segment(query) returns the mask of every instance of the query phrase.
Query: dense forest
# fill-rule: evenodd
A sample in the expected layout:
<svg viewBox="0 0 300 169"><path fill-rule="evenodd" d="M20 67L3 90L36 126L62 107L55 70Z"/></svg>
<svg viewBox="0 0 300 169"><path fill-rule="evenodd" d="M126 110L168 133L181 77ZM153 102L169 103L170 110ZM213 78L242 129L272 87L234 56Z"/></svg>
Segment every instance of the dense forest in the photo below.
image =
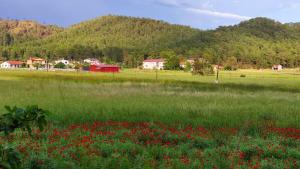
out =
<svg viewBox="0 0 300 169"><path fill-rule="evenodd" d="M166 23L167 22L143 18L139 18L120 16L105 16L80 23L67 28L62 28L51 25L43 25L36 22L30 21L0 20L0 60L6 60L10 59L19 60L23 60L31 56L36 56L45 58L52 60L59 58L63 58L75 60L79 60L90 57L98 58L106 62L112 62L121 64L127 67L135 67L141 64L144 58L155 58L162 57L171 60L178 60L186 58L203 58L212 64L220 63L240 67L266 68L276 64L281 64L286 67L295 67L300 66L300 24L295 23L287 24L283 24L267 18L257 18L242 22L238 25L232 26L220 27L214 30L209 30L205 31L185 26Z"/></svg>

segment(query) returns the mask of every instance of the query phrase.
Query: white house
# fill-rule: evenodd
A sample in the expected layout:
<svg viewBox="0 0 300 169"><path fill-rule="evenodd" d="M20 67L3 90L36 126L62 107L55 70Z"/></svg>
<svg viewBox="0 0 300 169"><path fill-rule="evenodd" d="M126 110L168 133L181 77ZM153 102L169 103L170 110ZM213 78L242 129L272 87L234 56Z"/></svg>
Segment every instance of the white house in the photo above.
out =
<svg viewBox="0 0 300 169"><path fill-rule="evenodd" d="M59 59L61 60L57 60L56 59L55 64L62 63L66 65L69 65L71 63L69 61L64 59Z"/></svg>
<svg viewBox="0 0 300 169"><path fill-rule="evenodd" d="M272 68L272 70L276 70L279 71L283 70L283 66L281 65L274 65Z"/></svg>
<svg viewBox="0 0 300 169"><path fill-rule="evenodd" d="M93 58L86 58L88 59L84 59L84 63L87 63L93 65L97 65L102 63L97 59Z"/></svg>
<svg viewBox="0 0 300 169"><path fill-rule="evenodd" d="M165 61L162 59L146 59L148 60L144 60L143 63L143 69L153 69L151 70L155 69L159 69L162 70L164 69L164 65Z"/></svg>
<svg viewBox="0 0 300 169"><path fill-rule="evenodd" d="M23 63L24 62L16 61L5 61L7 62L3 62L0 66L1 68L6 69L17 68L21 68Z"/></svg>

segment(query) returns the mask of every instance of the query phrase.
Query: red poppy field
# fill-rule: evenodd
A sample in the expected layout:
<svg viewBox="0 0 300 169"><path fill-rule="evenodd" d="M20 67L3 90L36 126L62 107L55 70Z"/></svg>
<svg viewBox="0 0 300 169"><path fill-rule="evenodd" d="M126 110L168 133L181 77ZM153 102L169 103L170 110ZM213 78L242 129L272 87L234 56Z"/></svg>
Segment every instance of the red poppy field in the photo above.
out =
<svg viewBox="0 0 300 169"><path fill-rule="evenodd" d="M266 168L277 168L296 169L300 168L300 154L299 150L300 144L300 130L292 128L263 128L260 136L241 136L241 131L234 128L224 128L208 129L198 126L170 126L160 123L138 122L95 121L95 122L83 124L72 124L63 128L56 128L50 124L44 132L35 129L33 140L24 133L18 133L9 137L9 139L17 144L17 149L22 155L26 165L30 168L34 167L39 168L65 168L69 167L74 168L210 168L214 169L231 168L249 168L253 169Z"/></svg>

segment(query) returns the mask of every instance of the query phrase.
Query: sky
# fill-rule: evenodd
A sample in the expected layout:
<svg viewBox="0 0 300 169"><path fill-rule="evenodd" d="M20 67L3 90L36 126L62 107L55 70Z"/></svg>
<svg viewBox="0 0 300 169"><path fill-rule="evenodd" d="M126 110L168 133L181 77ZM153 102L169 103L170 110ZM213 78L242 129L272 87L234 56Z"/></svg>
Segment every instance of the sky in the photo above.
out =
<svg viewBox="0 0 300 169"><path fill-rule="evenodd" d="M18 19L35 20L41 23L48 24L54 24L60 26L66 27L86 20L105 15L120 15L151 18L166 21L175 24L180 24L202 29L213 29L222 26L237 24L242 21L257 17L267 17L284 23L295 22L300 22L300 0L0 0L0 18L5 19Z"/></svg>

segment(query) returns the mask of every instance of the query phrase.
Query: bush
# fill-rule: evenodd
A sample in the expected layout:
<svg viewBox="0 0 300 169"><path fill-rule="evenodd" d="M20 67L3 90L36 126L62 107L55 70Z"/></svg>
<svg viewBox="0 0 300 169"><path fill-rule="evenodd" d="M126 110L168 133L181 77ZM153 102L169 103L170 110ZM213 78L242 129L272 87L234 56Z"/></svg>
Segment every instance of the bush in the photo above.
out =
<svg viewBox="0 0 300 169"><path fill-rule="evenodd" d="M5 106L5 109L9 112L0 116L0 132L5 132L3 133L7 136L11 133L12 133L17 129L21 129L28 132L31 136L31 131L32 131L31 127L33 126L37 126L40 130L43 130L46 125L47 125L46 116L48 112L42 109L38 108L38 106L29 106L24 109L16 107L13 107ZM4 147L0 144L0 168L3 169L16 169L20 168L21 162L21 160L18 153L12 148L8 146Z"/></svg>
<svg viewBox="0 0 300 169"><path fill-rule="evenodd" d="M235 67L230 65L226 65L224 68L224 70L229 71L236 71L238 69Z"/></svg>
<svg viewBox="0 0 300 169"><path fill-rule="evenodd" d="M17 129L20 129L27 130L30 135L31 133L31 127L33 126L37 126L41 130L43 130L47 123L46 118L47 114L48 116L48 111L38 108L38 106L29 106L24 109L16 107L17 106L13 107L5 106L5 108L8 112L0 117L0 132L4 132L6 136L13 132Z"/></svg>
<svg viewBox="0 0 300 169"><path fill-rule="evenodd" d="M245 78L246 76L247 75L244 74L240 75L240 77Z"/></svg>
<svg viewBox="0 0 300 169"><path fill-rule="evenodd" d="M207 62L208 61L202 60L196 60L193 66L193 72L191 72L195 75L200 75L204 76L205 75L213 75L214 73L214 71L212 65Z"/></svg>
<svg viewBox="0 0 300 169"><path fill-rule="evenodd" d="M4 146L0 145L0 168L3 169L15 169L20 168L21 160L18 153L12 148L7 146L3 147Z"/></svg>
<svg viewBox="0 0 300 169"><path fill-rule="evenodd" d="M191 63L187 62L186 63L186 67L184 69L185 72L188 72L192 70L192 66Z"/></svg>
<svg viewBox="0 0 300 169"><path fill-rule="evenodd" d="M53 67L55 68L60 69L65 69L66 67L67 66L63 63L61 62L57 64Z"/></svg>

